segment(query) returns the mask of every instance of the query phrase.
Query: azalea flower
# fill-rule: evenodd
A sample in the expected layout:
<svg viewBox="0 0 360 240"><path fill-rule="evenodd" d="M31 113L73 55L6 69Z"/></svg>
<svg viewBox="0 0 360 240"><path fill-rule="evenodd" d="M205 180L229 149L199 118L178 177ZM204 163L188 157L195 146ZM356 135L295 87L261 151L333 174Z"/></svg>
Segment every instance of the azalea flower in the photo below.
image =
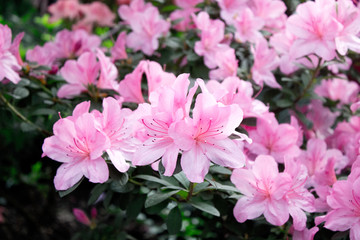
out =
<svg viewBox="0 0 360 240"><path fill-rule="evenodd" d="M95 128L95 117L91 114L86 112L81 114L76 114L83 111L82 108L88 109L90 102L84 102L76 107L71 118L62 118L55 123L53 129L54 135L45 139L43 146L43 157L47 156L52 159L63 163L58 169L54 180L55 188L58 190L66 190L74 185L84 176L89 179L90 182L99 183L105 182L109 178L109 173L107 165L105 161L102 157L103 152L109 148L109 141L104 133L101 132Z"/></svg>
<svg viewBox="0 0 360 240"><path fill-rule="evenodd" d="M228 138L232 134L236 134L243 139L243 136L235 131L242 121L243 115L242 110L236 105L224 106L216 102L215 98L209 92L204 92L197 96L195 106L193 110L193 118L188 117L181 121L175 123L168 133L173 138L176 145L183 150L181 160L181 165L184 172L188 179L192 182L202 182L209 169L211 161L219 165L234 168L239 168L244 166L245 162L245 156L235 142Z"/></svg>
<svg viewBox="0 0 360 240"><path fill-rule="evenodd" d="M277 120L273 117L268 116L268 119L257 118L257 122L256 129L249 131L249 137L253 140L252 144L248 144L246 147L254 154L260 155L261 154L270 155L274 157L277 162L282 163L284 162L284 156L292 157L296 157L300 154L300 150L297 144L298 136L298 131L294 127L289 124L284 123L282 124L278 124Z"/></svg>
<svg viewBox="0 0 360 240"><path fill-rule="evenodd" d="M0 82L5 78L16 84L20 81L20 77L18 73L21 69L22 61L19 54L19 45L21 40L25 33L21 33L15 37L13 43L11 43L12 39L12 35L11 30L7 25L0 24Z"/></svg>
<svg viewBox="0 0 360 240"><path fill-rule="evenodd" d="M278 67L279 59L274 49L269 48L266 39L260 38L256 44L255 47L251 46L251 51L254 56L254 63L251 69L252 77L256 84L263 86L263 82L264 83L273 88L282 88L276 81L275 77L271 71L276 69Z"/></svg>

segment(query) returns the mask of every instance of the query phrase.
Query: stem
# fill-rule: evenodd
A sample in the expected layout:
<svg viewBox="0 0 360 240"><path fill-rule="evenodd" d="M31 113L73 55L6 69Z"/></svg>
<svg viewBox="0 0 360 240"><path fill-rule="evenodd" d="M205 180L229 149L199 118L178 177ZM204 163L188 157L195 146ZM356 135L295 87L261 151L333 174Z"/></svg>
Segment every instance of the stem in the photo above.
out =
<svg viewBox="0 0 360 240"><path fill-rule="evenodd" d="M52 134L46 130L44 129L43 129L31 121L19 112L5 97L2 93L1 91L0 93L0 98L9 109L10 110L23 121L29 124L34 127L35 127L36 130L47 136L51 136Z"/></svg>
<svg viewBox="0 0 360 240"><path fill-rule="evenodd" d="M194 184L195 183L191 182L190 181L189 192L186 199L187 203L189 201L193 194Z"/></svg>
<svg viewBox="0 0 360 240"><path fill-rule="evenodd" d="M322 58L319 58L319 61L315 69L312 73L311 79L300 96L297 97L294 102L294 105L300 100L304 97L305 93L309 90L316 81L316 77L318 74L321 68L321 64Z"/></svg>
<svg viewBox="0 0 360 240"><path fill-rule="evenodd" d="M130 178L129 179L128 181L136 185L142 186L143 184Z"/></svg>

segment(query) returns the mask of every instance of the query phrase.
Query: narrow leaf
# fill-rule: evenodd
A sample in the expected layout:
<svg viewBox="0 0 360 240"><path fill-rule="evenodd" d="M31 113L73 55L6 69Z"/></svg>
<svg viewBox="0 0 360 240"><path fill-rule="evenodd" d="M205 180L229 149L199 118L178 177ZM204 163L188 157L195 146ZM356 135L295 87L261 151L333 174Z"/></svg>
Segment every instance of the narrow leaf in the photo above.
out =
<svg viewBox="0 0 360 240"><path fill-rule="evenodd" d="M220 216L220 212L212 205L210 203L204 202L199 199L192 198L190 202L189 203L194 207L202 211L218 217Z"/></svg>
<svg viewBox="0 0 360 240"><path fill-rule="evenodd" d="M154 194L149 193L145 202L145 208L147 208L155 205L167 199L173 195L179 192L181 190L175 190L170 192L164 193L152 193Z"/></svg>
<svg viewBox="0 0 360 240"><path fill-rule="evenodd" d="M180 232L182 225L182 218L181 213L178 207L176 206L170 211L166 220L166 224L169 234L174 235Z"/></svg>

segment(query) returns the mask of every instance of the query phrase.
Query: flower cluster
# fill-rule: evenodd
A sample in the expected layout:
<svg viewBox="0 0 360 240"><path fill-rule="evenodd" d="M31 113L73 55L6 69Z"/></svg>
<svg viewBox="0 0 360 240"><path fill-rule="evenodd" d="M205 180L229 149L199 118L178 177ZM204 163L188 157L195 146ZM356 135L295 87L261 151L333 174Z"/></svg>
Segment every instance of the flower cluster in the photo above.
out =
<svg viewBox="0 0 360 240"><path fill-rule="evenodd" d="M165 16L152 4L143 0L134 0L127 4L122 4L118 9L121 31L111 49L100 48L102 38L82 30L61 30L52 41L26 52L27 61L50 67L56 66L60 69L54 74L66 81L56 91L57 100L75 99L81 96L89 96L96 101L102 98L102 109L98 106L91 111L91 101L84 101L76 105L71 115L59 119L53 126L53 135L44 140L43 155L62 163L58 169L54 181L56 190L68 190L85 176L92 183L103 183L109 180L109 164L122 173L149 165L156 171L163 167L162 176L174 176L178 166L191 184L205 182L211 166L218 165L227 168L231 173L228 177L241 195L237 195L233 213L239 223L255 219L263 215L268 223L275 226L282 226L288 222L294 239L313 239L323 221L325 228L335 231L350 231L350 239L360 239L360 149L360 118L357 111L359 107L359 84L347 72L360 49L360 10L349 0L323 0L307 1L298 5L293 15L287 16L285 2L278 0L218 0L207 3L201 1L175 0L176 10ZM77 19L87 24L112 25L115 18L102 3L81 4L76 0L61 0L49 7L53 20L61 18ZM0 80L7 79L16 84L20 79L22 61L17 50L23 34L19 34L11 45L11 30L6 26L0 25ZM174 36L183 37L178 54L165 59L163 50L173 48ZM206 69L206 77L198 78L184 71L197 67L194 62ZM218 19L215 12L205 10L216 5ZM120 74L127 66L131 65L124 74ZM167 64L175 71L167 70ZM347 179L339 178L348 174ZM318 215L314 222L314 212Z"/></svg>

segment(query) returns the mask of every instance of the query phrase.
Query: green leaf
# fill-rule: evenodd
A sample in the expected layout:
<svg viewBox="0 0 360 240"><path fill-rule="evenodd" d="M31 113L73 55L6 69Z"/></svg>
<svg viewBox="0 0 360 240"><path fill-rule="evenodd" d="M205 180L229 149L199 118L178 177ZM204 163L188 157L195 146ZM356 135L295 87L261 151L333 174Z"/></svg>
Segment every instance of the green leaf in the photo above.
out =
<svg viewBox="0 0 360 240"><path fill-rule="evenodd" d="M182 225L182 218L180 210L177 206L170 211L167 217L166 222L167 229L169 233L169 234L174 235L180 232Z"/></svg>
<svg viewBox="0 0 360 240"><path fill-rule="evenodd" d="M96 202L96 201L105 190L107 189L108 185L109 184L98 184L92 189L91 194L91 195L88 201L88 205L91 205Z"/></svg>
<svg viewBox="0 0 360 240"><path fill-rule="evenodd" d="M210 171L221 174L227 175L231 175L232 173L232 171L227 168L220 166L215 165L210 167Z"/></svg>
<svg viewBox="0 0 360 240"><path fill-rule="evenodd" d="M12 95L15 99L21 99L26 98L30 94L29 90L23 87L19 87L15 88L15 89Z"/></svg>
<svg viewBox="0 0 360 240"><path fill-rule="evenodd" d="M182 43L180 39L173 37L169 37L171 38L166 38L165 43L167 47L172 48L180 48L182 47Z"/></svg>
<svg viewBox="0 0 360 240"><path fill-rule="evenodd" d="M292 101L288 99L280 99L275 102L278 107L285 108L289 107L293 105L293 101Z"/></svg>
<svg viewBox="0 0 360 240"><path fill-rule="evenodd" d="M155 205L162 202L163 201L167 199L173 195L179 192L181 190L176 190L165 193L155 193L151 192L149 193L145 202L145 208L147 208Z"/></svg>
<svg viewBox="0 0 360 240"><path fill-rule="evenodd" d="M198 60L199 58L200 60L200 56L199 56L195 53L191 51L190 50L187 54L187 60L191 62L194 61Z"/></svg>
<svg viewBox="0 0 360 240"><path fill-rule="evenodd" d="M204 178L213 186L209 186L207 189L211 190L213 189L223 191L227 191L225 192L229 191L235 193L233 192L239 193L240 191L236 188L232 186L222 184L218 182L212 180L207 177Z"/></svg>
<svg viewBox="0 0 360 240"><path fill-rule="evenodd" d="M108 165L109 169L109 174L112 181L117 183L120 186L125 186L129 179L127 172L123 173L119 172L113 165L110 164Z"/></svg>
<svg viewBox="0 0 360 240"><path fill-rule="evenodd" d="M209 183L207 182L204 182L196 184L193 190L194 194L195 193L199 192L205 189L209 186Z"/></svg>
<svg viewBox="0 0 360 240"><path fill-rule="evenodd" d="M84 177L82 177L75 185L68 189L63 191L58 191L60 197L63 197L74 191L81 183L83 181Z"/></svg>
<svg viewBox="0 0 360 240"><path fill-rule="evenodd" d="M138 195L133 197L135 198L131 201L129 203L126 210L126 214L130 219L134 219L137 217L144 205L145 199L145 195Z"/></svg>
<svg viewBox="0 0 360 240"><path fill-rule="evenodd" d="M115 192L122 193L127 193L132 191L133 189L134 191L135 186L132 184L128 183L125 185L121 185L117 182L112 182L110 186L111 190Z"/></svg>
<svg viewBox="0 0 360 240"><path fill-rule="evenodd" d="M189 203L194 207L202 211L218 217L220 216L220 212L211 204L207 202L202 201L201 199L193 198L192 198Z"/></svg>
<svg viewBox="0 0 360 240"><path fill-rule="evenodd" d="M153 176L147 175L136 175L138 176L134 176L134 178L138 178L149 181L158 183L162 185L171 186L172 184L164 180Z"/></svg>
<svg viewBox="0 0 360 240"><path fill-rule="evenodd" d="M46 108L41 108L37 109L30 114L32 115L57 115L57 113L54 109Z"/></svg>
<svg viewBox="0 0 360 240"><path fill-rule="evenodd" d="M177 9L178 9L180 8L175 5L170 5L163 7L161 10L161 12L172 12Z"/></svg>
<svg viewBox="0 0 360 240"><path fill-rule="evenodd" d="M16 85L19 87L29 86L31 82L30 80L25 78L21 78L21 81Z"/></svg>
<svg viewBox="0 0 360 240"><path fill-rule="evenodd" d="M180 172L180 173L174 175L175 178L187 189L189 188L190 182L185 175L184 172Z"/></svg>

